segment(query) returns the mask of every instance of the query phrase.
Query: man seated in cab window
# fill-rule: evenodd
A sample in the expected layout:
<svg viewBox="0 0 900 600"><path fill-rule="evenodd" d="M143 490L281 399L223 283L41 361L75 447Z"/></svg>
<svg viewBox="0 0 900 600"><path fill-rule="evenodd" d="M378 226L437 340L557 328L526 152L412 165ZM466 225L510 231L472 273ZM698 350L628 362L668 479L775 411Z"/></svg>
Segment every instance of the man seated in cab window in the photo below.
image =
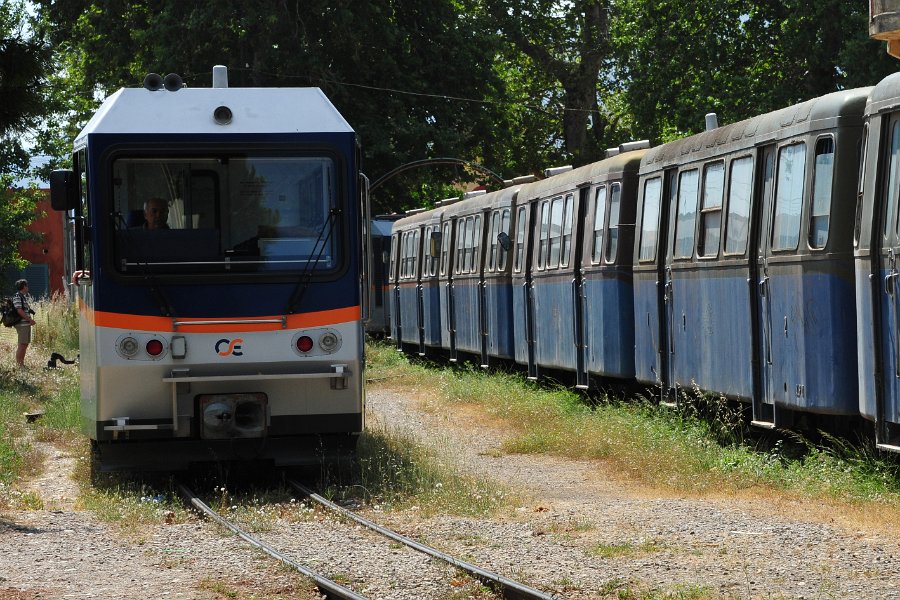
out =
<svg viewBox="0 0 900 600"><path fill-rule="evenodd" d="M144 228L151 229L169 229L167 222L169 210L167 202L161 198L155 197L147 200L144 204L144 215L145 221Z"/></svg>

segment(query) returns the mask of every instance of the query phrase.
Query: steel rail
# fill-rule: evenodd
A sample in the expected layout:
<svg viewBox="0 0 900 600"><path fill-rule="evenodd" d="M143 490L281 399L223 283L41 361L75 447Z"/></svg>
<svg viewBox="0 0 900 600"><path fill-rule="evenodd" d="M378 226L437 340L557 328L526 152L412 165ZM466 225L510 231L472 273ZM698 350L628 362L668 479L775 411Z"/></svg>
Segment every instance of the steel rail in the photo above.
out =
<svg viewBox="0 0 900 600"><path fill-rule="evenodd" d="M181 483L176 483L183 496L188 499L193 506L215 521L233 532L250 544L258 548L270 556L293 568L314 581L319 589L331 597L339 598L343 600L368 600L365 596L358 594L352 590L337 583L294 561L265 543L250 535L237 526L222 517L207 505L186 486Z"/></svg>
<svg viewBox="0 0 900 600"><path fill-rule="evenodd" d="M395 541L403 544L416 550L443 561L466 572L485 583L495 586L504 597L531 600L560 600L557 596L551 595L454 557L441 551L395 532L339 506L316 493L311 489L295 480L289 478L286 482L314 501L346 517Z"/></svg>

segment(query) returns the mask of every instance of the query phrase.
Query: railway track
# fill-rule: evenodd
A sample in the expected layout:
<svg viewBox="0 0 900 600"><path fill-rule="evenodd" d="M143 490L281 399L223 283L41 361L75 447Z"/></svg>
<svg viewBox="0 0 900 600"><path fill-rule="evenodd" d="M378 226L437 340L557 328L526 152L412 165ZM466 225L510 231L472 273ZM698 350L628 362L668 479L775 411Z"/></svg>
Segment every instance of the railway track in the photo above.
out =
<svg viewBox="0 0 900 600"><path fill-rule="evenodd" d="M490 588L503 598L522 600L555 600L560 598L472 564L383 527L328 500L296 480L288 480L289 484L312 501L326 509L393 541L461 570ZM282 551L261 540L214 510L183 483L176 483L179 492L194 508L234 533L249 544L255 547L314 581L320 591L328 597L344 600L365 600L367 597L295 560Z"/></svg>

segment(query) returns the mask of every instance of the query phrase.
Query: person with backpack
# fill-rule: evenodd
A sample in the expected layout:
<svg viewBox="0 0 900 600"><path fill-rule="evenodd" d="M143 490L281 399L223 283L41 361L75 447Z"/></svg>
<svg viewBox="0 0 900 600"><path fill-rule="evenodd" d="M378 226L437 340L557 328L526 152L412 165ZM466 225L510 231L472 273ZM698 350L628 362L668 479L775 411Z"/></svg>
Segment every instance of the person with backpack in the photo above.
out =
<svg viewBox="0 0 900 600"><path fill-rule="evenodd" d="M13 305L18 312L21 319L15 326L18 338L18 344L16 352L16 362L19 367L24 368L24 360L27 349L31 341L32 334L31 329L36 323L32 316L34 312L30 307L27 296L28 290L28 283L26 279L21 279L15 282L16 293L13 297Z"/></svg>

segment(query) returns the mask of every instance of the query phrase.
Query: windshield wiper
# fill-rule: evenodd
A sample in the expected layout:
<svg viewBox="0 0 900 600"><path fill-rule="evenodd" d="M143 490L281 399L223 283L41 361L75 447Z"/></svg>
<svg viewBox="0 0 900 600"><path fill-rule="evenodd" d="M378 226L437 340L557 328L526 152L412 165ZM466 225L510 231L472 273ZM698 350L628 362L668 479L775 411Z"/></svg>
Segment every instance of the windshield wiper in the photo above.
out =
<svg viewBox="0 0 900 600"><path fill-rule="evenodd" d="M329 212L329 216L319 233L311 252L301 273L296 286L289 300L286 310L286 314L294 314L302 302L314 269L313 265L317 265L323 254L327 246L334 228L334 222L341 213L341 209L337 208L332 208ZM321 241L321 248L319 245Z"/></svg>

